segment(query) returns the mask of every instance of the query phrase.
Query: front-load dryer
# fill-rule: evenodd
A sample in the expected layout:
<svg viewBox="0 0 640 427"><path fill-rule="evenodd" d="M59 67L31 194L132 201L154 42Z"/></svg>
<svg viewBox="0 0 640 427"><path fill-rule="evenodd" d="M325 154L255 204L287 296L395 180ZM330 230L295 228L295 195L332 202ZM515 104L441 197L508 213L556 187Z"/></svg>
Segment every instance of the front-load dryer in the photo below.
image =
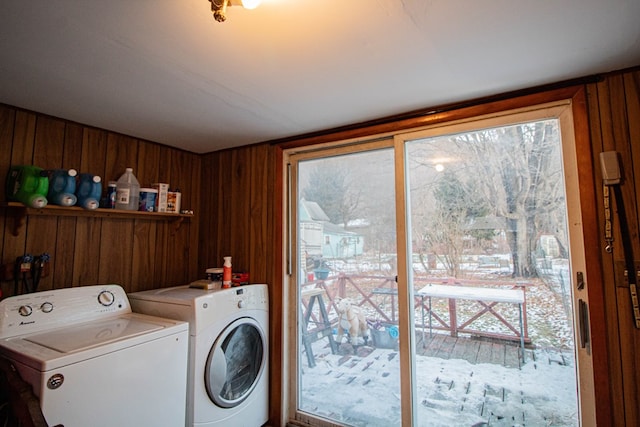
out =
<svg viewBox="0 0 640 427"><path fill-rule="evenodd" d="M14 366L24 381L32 386L48 425L62 425L66 427L156 426L173 427L183 425L186 412L186 395L188 355L188 326L186 322L133 313L124 290L119 285L97 285L52 290L10 297L0 301L0 354Z"/></svg>
<svg viewBox="0 0 640 427"><path fill-rule="evenodd" d="M189 322L190 339L189 350L189 373L187 381L187 426L212 426L259 427L268 421L268 289L266 285L249 285L225 289L207 290L191 288L187 285L128 294L132 309L136 312Z"/></svg>

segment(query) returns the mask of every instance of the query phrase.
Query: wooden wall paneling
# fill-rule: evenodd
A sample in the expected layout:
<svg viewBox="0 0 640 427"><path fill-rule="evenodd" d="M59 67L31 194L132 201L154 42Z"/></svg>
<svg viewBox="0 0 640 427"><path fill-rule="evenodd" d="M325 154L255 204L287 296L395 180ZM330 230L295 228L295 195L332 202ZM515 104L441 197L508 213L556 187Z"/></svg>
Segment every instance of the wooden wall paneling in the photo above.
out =
<svg viewBox="0 0 640 427"><path fill-rule="evenodd" d="M0 191L2 191L2 200L5 201L6 197L5 186L7 173L11 164L11 157L13 141L13 132L15 120L15 110L0 104Z"/></svg>
<svg viewBox="0 0 640 427"><path fill-rule="evenodd" d="M190 250L189 245L191 241L189 224L182 224L179 228L170 223L169 226L167 253L166 261L168 266L167 279L169 284L174 285L179 285L188 283L193 272L197 267L197 255L194 251L193 261L190 261ZM172 153L170 177L171 176L170 189L180 189L181 193L192 192L191 171L193 165L189 153L177 150ZM195 263L195 268L189 267ZM191 195L189 195L187 200L190 200Z"/></svg>
<svg viewBox="0 0 640 427"><path fill-rule="evenodd" d="M135 255L133 251L134 222L129 220L105 218L102 222L100 244L99 271L98 279L100 283L113 283L121 285L126 291L130 291L132 279L132 260ZM137 169L138 144L136 139L117 134L107 133L107 156L105 166L105 175L116 181L125 171L126 167L132 167L135 176Z"/></svg>
<svg viewBox="0 0 640 427"><path fill-rule="evenodd" d="M76 223L76 237L73 255L73 273L72 280L73 286L78 286L105 283L100 281L100 267L102 240L101 234L102 228L102 220L99 218L79 217Z"/></svg>
<svg viewBox="0 0 640 427"><path fill-rule="evenodd" d="M11 165L29 165L33 164L33 156L36 122L36 115L34 114L18 110L15 115L15 119L13 133L13 142L11 150ZM17 256L22 256L26 251L26 241L28 222L18 230L18 234L14 236L11 231L11 227L13 227L13 221L9 220L3 239L3 262L10 263L15 262ZM13 294L13 285L11 283L9 296Z"/></svg>
<svg viewBox="0 0 640 427"><path fill-rule="evenodd" d="M134 256L132 260L132 272L131 285L128 292L133 292L145 290L154 288L155 280L154 274L155 270L155 263L165 261L156 258L156 230L158 227L158 222L147 220L135 220L133 240L133 250Z"/></svg>
<svg viewBox="0 0 640 427"><path fill-rule="evenodd" d="M169 245L170 228L167 223L157 224L156 231L156 261L154 264L153 278L154 288L163 287L168 285L167 278L169 264L167 256ZM156 180L151 183L170 183L172 150L168 147L162 146L158 146L159 150L158 157L158 164Z"/></svg>
<svg viewBox="0 0 640 427"><path fill-rule="evenodd" d="M134 228L131 220L117 218L119 219L103 219L99 243L100 247L99 251L100 255L97 261L99 266L97 283L112 283L121 285L126 292L130 292L132 273L133 239Z"/></svg>
<svg viewBox="0 0 640 427"><path fill-rule="evenodd" d="M74 258L69 254L73 254L75 250L76 231L77 219L73 217L59 217L57 221L57 236L55 248L55 252L56 256L52 258L50 262L53 266L52 270L52 286L54 289L58 288L71 287L73 283ZM74 168L79 174L81 171L82 148L83 140L83 127L75 123L67 122L65 125L63 150L61 167L67 169Z"/></svg>
<svg viewBox="0 0 640 427"><path fill-rule="evenodd" d="M633 191L628 201L633 209L629 214L634 213L629 219L635 261L640 259L640 227L639 222L640 174L634 165L640 165L640 70L631 73L621 74L619 80L616 80L617 86L621 92L615 94L620 97L620 104L624 105L624 115L619 120L620 124L616 127L620 133L625 135L630 151L631 157L630 170L626 172L629 177L629 185L633 184ZM630 371L625 390L628 425L640 425L640 358L638 354L640 347L640 331L628 320L629 339L626 348L623 344L623 365L628 366ZM631 310L621 314L632 320ZM625 288L626 299L630 299L629 292ZM640 277L636 276L635 283L639 286L638 281ZM619 110L622 114L622 105Z"/></svg>
<svg viewBox="0 0 640 427"><path fill-rule="evenodd" d="M229 184L228 177L228 168L231 162L231 155L230 151L216 153L212 167L211 176L215 178L214 186L210 201L210 218L205 218L211 223L209 239L211 250L209 254L209 266L214 267L223 267L223 256L229 251L230 230L225 213L230 202L228 199L230 195L228 189Z"/></svg>
<svg viewBox="0 0 640 427"><path fill-rule="evenodd" d="M233 151L230 173L231 179L231 203L226 212L231 231L232 238L230 243L228 255L233 256L233 269L236 271L249 271L250 235L250 204L251 190L250 186L251 168L250 148L243 147Z"/></svg>
<svg viewBox="0 0 640 427"><path fill-rule="evenodd" d="M637 218L635 181L633 171L633 160L632 149L629 139L627 110L625 100L624 87L622 75L618 74L608 77L612 118L612 132L616 149L620 153L624 177L620 187L622 191L629 232L632 243L635 260L640 255ZM623 376L623 390L625 397L625 419L626 425L640 425L640 421L638 417L638 402L636 398L638 391L638 384L634 381L636 368L635 339L637 332L633 324L632 309L628 286L618 286L617 290L618 312L619 319ZM624 252L620 251L617 259L624 260ZM620 248L623 243L618 239Z"/></svg>
<svg viewBox="0 0 640 427"><path fill-rule="evenodd" d="M2 191L2 201L6 201L6 178L11 162L13 132L15 121L15 110L0 104L0 191ZM0 230L2 230L2 235L0 235L0 261L2 264L7 263L12 263L15 259L14 254L9 255L5 253L4 235L10 234L14 224L14 220L10 213L6 210L0 210ZM6 282L4 281L0 283L0 297L4 295L9 295L13 288L12 282Z"/></svg>
<svg viewBox="0 0 640 427"><path fill-rule="evenodd" d="M192 277L198 278L195 271L192 272L190 267L191 263L190 257L191 251L189 247L190 239L190 228L189 224L183 223L178 227L173 223L167 223L168 247L166 260L167 268L167 284L173 286L187 284L191 282ZM194 257L198 256L194 252Z"/></svg>
<svg viewBox="0 0 640 427"><path fill-rule="evenodd" d="M75 240L77 221L75 217L59 217L57 220L57 230L54 254L51 254L50 267L51 288L55 289L69 287L73 285L73 276L75 261L72 255L75 251Z"/></svg>
<svg viewBox="0 0 640 427"><path fill-rule="evenodd" d="M199 254L198 271L202 272L207 268L217 266L217 262L214 264L213 248L214 244L216 226L214 218L217 216L215 195L218 193L213 188L217 188L218 178L216 165L218 157L215 153L203 155L201 159L201 177L199 205L197 210L195 210L195 219L199 225L198 242Z"/></svg>
<svg viewBox="0 0 640 427"><path fill-rule="evenodd" d="M216 204L214 214L212 219L216 225L215 235L210 237L215 241L212 263L211 267L222 267L224 256L231 255L233 250L232 243L232 226L230 220L233 211L232 184L233 157L231 149L219 153L218 158L217 170L219 186L215 195Z"/></svg>
<svg viewBox="0 0 640 427"><path fill-rule="evenodd" d="M101 243L102 218L78 217L76 223L76 239L74 247L73 259L74 263L73 280L74 287L99 283L99 271L101 255ZM104 191L109 181L114 179L106 176L105 169L107 154L107 135L105 131L92 128L84 127L81 152L80 171L101 176Z"/></svg>
<svg viewBox="0 0 640 427"><path fill-rule="evenodd" d="M47 116L39 116L37 120L34 144L33 163L38 166L44 169L50 169L61 168L63 159L65 130L65 122Z"/></svg>
<svg viewBox="0 0 640 427"><path fill-rule="evenodd" d="M15 110L1 104L0 105L0 191L2 191L2 202L6 201L6 180L9 169L11 165L11 160L13 136L13 132L15 121ZM2 211L2 215L0 217L0 226L4 231L5 223L5 211ZM3 241L0 241L0 258L3 252Z"/></svg>
<svg viewBox="0 0 640 427"><path fill-rule="evenodd" d="M169 223L161 223L156 226L155 258L153 266L153 288L163 287L167 286L167 274L169 268L167 255L168 251L170 231L169 233Z"/></svg>
<svg viewBox="0 0 640 427"><path fill-rule="evenodd" d="M191 191L185 196L183 193L183 209L189 209L194 212L194 216L186 224L189 230L189 241L188 245L189 249L189 281L199 279L205 277L205 269L199 269L199 246L200 224L196 215L201 214L200 200L202 199L202 188L201 161L200 156L190 154L192 165L190 169L191 173L190 180L191 180L190 187Z"/></svg>
<svg viewBox="0 0 640 427"><path fill-rule="evenodd" d="M626 396L622 399L612 399L613 413L616 425L638 425L637 385L634 380L638 369L634 354L636 346L634 338L637 334L633 326L629 293L623 273L624 257L619 226L615 213L618 208L613 202L612 214L614 218L614 248L611 268L605 278L605 293L609 333L608 342L610 358L611 396ZM628 135L628 112L624 101L625 97L622 76L612 75L597 85L598 94L599 122L603 142L602 151L615 150L620 153L623 178L621 186L635 254L637 260L637 221L636 204L637 192L634 187L632 150ZM603 261L608 262L608 257L603 255ZM593 121L598 118L592 117L592 129Z"/></svg>
<svg viewBox="0 0 640 427"><path fill-rule="evenodd" d="M80 171L86 173L91 173L100 176L103 184L104 189L109 181L115 181L118 177L108 174L106 170L107 156L107 132L97 129L84 127L83 132L83 136L81 154Z"/></svg>
<svg viewBox="0 0 640 427"><path fill-rule="evenodd" d="M139 172L138 162L139 158L138 145L138 140L134 138L123 135L107 132L107 155L105 165L105 174L112 180L117 181L121 175L125 173L125 169L129 167L133 168L134 175L138 176Z"/></svg>
<svg viewBox="0 0 640 427"><path fill-rule="evenodd" d="M172 156L175 150L166 146L160 146L160 155L158 165L158 171L157 182L163 183L167 183L171 185L171 174Z"/></svg>
<svg viewBox="0 0 640 427"><path fill-rule="evenodd" d="M603 285L605 310L607 319L607 344L610 359L608 369L610 386L612 396L620 395L622 388L622 371L620 360L619 326L617 319L617 300L614 255L601 251L604 272ZM615 150L611 133L611 114L609 106L609 92L607 80L588 86L588 98L590 121L591 137L594 153L594 164L599 164L599 152ZM620 425L624 416L624 399L611 398L610 402L613 416L612 425ZM598 199L600 203L596 208L600 212L599 217L602 225L600 229L604 231L604 211L601 205L603 198L602 189L597 185ZM620 237L615 224L614 229L614 251L616 255L620 250ZM612 215L614 215L614 204L613 195L611 195ZM597 170L596 175L601 179L601 171ZM602 369L602 367L595 367L595 369Z"/></svg>
<svg viewBox="0 0 640 427"><path fill-rule="evenodd" d="M273 224L271 215L273 207L273 180L271 176L272 164L269 145L264 144L250 147L250 168L251 172L250 193L250 208L249 247L248 253L250 278L255 283L269 283L268 266L272 264L272 232Z"/></svg>
<svg viewBox="0 0 640 427"><path fill-rule="evenodd" d="M11 164L14 165L32 165L34 161L33 154L36 127L37 115L33 113L17 110L16 115L15 122Z"/></svg>
<svg viewBox="0 0 640 427"><path fill-rule="evenodd" d="M640 174L636 165L640 165L640 70L635 71L624 75L625 85L626 102L629 119L629 132L632 149L633 161L635 174L636 206L637 211L640 212L638 205L640 201ZM635 391L630 398L631 404L635 410L633 423L640 424L640 357L637 356L640 349L640 330L634 329L634 338L635 341L632 352L628 355L634 363L635 379L633 383L635 387ZM640 229L640 219L636 218L636 230ZM640 249L636 253L636 259L640 259ZM635 239L636 243L640 241L637 234ZM640 280L639 276L636 280Z"/></svg>
<svg viewBox="0 0 640 427"><path fill-rule="evenodd" d="M134 173L139 181L141 187L151 187L152 183L158 182L159 173L160 147L159 145L143 141L138 141L138 150L137 173L134 169Z"/></svg>
<svg viewBox="0 0 640 427"><path fill-rule="evenodd" d="M64 147L65 123L47 116L39 116L36 123L36 130L34 144L33 164L45 169L53 169L62 167ZM50 265L50 275L41 279L38 290L47 290L53 288L53 279L56 275L56 262L58 255L55 250L58 237L58 218L51 216L30 216L27 221L28 225L26 243L26 251L35 256L46 252L50 254L52 258Z"/></svg>
<svg viewBox="0 0 640 427"><path fill-rule="evenodd" d="M134 224L132 270L132 283L130 291L134 292L153 288L155 281L155 263L164 261L157 258L157 229L162 227L156 221L141 220L135 219ZM158 145L140 141L138 144L138 171L136 175L141 188L150 187L152 183L157 182L159 173L158 169L159 165L160 149Z"/></svg>

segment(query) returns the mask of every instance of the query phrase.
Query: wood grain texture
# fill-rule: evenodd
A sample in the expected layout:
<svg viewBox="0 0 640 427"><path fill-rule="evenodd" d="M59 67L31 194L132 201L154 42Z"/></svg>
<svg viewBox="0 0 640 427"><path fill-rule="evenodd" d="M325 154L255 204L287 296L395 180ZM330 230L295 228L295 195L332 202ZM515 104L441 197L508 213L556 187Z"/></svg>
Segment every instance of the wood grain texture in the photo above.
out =
<svg viewBox="0 0 640 427"><path fill-rule="evenodd" d="M13 235L14 214L3 208L0 210L1 250L2 263L14 263L16 258L27 252L36 255L46 252L51 255L50 276L41 279L40 290L103 283L119 283L129 292L185 283L197 279L198 225L195 220L184 221L179 230L172 223L141 218L98 218L83 216L29 216L17 236ZM195 154L99 129L0 104L0 161L3 189L8 168L12 165L34 164L43 168L71 168L101 176L104 189L109 180L116 180L131 165L143 186L172 176L190 193L190 200L198 199L200 192L200 156ZM12 295L14 282L3 281L2 286L3 295ZM166 249L177 242L177 248L172 252ZM177 263L175 254L179 254Z"/></svg>

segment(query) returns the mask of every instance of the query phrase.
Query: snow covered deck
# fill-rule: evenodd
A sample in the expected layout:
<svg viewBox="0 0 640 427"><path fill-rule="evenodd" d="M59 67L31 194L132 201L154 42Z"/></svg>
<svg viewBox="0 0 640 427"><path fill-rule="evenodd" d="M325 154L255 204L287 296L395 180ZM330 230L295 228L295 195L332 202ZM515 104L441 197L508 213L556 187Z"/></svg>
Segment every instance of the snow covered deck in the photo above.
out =
<svg viewBox="0 0 640 427"><path fill-rule="evenodd" d="M441 333L424 337L418 331L416 350L418 413L422 425L449 425L536 426L540 425L575 426L575 402L570 400L576 396L567 388L575 381L575 368L571 353L550 349L526 349L528 363L520 365L519 347L516 343L484 338L454 337ZM348 344L341 344L338 354L332 354L325 340L313 343L318 364L313 369L302 365L302 381L303 409L356 426L399 426L400 412L400 399L397 388L399 374L398 351L359 346L355 349ZM345 398L328 406L326 396L338 393Z"/></svg>

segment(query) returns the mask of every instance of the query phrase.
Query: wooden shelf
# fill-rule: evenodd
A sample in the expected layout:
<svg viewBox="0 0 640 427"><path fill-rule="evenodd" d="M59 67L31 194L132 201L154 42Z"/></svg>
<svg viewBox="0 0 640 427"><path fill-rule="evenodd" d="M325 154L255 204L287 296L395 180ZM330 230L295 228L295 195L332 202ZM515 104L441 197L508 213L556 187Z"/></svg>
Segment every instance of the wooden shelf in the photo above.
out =
<svg viewBox="0 0 640 427"><path fill-rule="evenodd" d="M34 208L26 206L18 202L0 203L0 207L6 209L16 212L13 234L18 236L20 228L24 225L25 218L29 216L54 216L77 217L110 218L135 219L145 220L166 221L174 223L177 230L184 220L189 220L195 215L189 214L161 213L98 208L94 210L89 210L74 206L70 207L65 207L54 205L48 205L42 208Z"/></svg>

